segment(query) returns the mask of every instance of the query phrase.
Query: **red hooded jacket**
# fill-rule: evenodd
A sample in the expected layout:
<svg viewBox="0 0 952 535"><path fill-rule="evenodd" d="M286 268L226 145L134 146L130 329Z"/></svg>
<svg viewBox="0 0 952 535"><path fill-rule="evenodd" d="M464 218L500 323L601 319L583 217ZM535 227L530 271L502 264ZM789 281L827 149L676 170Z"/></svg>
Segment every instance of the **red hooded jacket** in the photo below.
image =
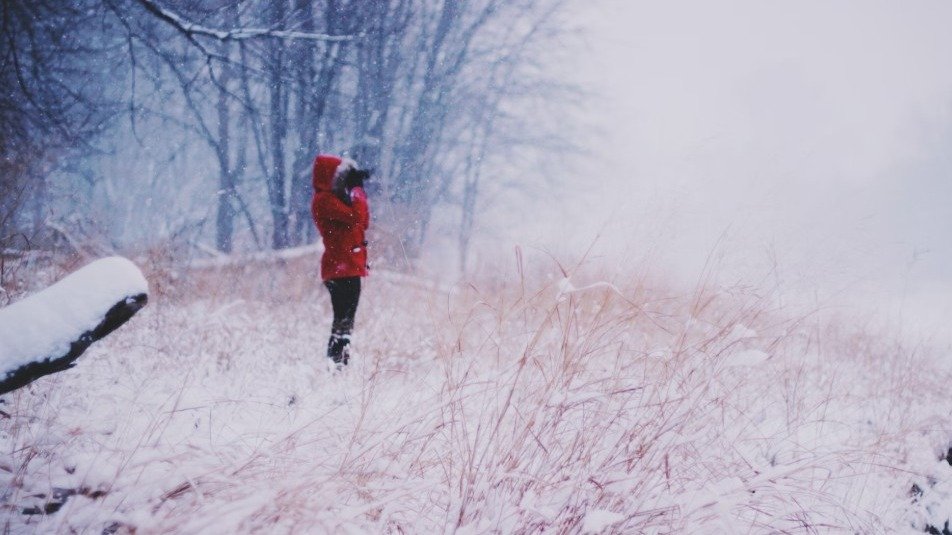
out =
<svg viewBox="0 0 952 535"><path fill-rule="evenodd" d="M365 232L369 225L369 207L366 194L361 187L351 189L350 193L351 205L349 206L332 193L333 181L342 162L340 157L329 155L318 155L313 164L313 184L315 192L311 204L313 218L323 240L325 248L321 263L321 275L323 280L351 277L363 277L368 275L367 255Z"/></svg>

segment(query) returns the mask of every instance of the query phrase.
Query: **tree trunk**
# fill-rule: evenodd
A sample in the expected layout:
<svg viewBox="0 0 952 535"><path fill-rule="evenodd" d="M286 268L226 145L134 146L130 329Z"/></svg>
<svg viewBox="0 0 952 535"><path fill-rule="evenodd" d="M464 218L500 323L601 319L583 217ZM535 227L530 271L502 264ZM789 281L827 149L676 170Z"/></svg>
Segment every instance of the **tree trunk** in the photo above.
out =
<svg viewBox="0 0 952 535"><path fill-rule="evenodd" d="M270 136L269 143L272 163L268 179L269 202L273 225L272 234L272 247L278 250L289 246L289 217L286 192L287 184L285 152L285 145L287 133L287 107L288 103L282 76L284 71L284 42L277 40L273 40L269 43L267 68L270 99ZM286 14L286 5L284 0L277 0L268 5L268 19L271 27L282 27Z"/></svg>
<svg viewBox="0 0 952 535"><path fill-rule="evenodd" d="M464 7L453 0L443 0L433 39L421 38L419 45L425 59L422 84L408 130L409 134L395 155L396 163L394 182L391 192L391 202L400 206L395 212L404 214L400 230L403 249L406 256L412 261L416 260L426 237L427 226L432 212L434 179L433 150L443 128L446 115L443 96L449 93L454 73L448 72L444 66L447 62L452 39L447 39L460 20Z"/></svg>
<svg viewBox="0 0 952 535"><path fill-rule="evenodd" d="M218 127L217 157L219 165L219 179L218 202L216 218L216 247L220 252L229 253L233 251L234 220L236 215L235 202L236 195L234 173L230 163L230 139L231 117L229 103L228 87L231 77L231 67L226 65L221 74L217 105ZM230 45L226 43L222 45L223 53L227 58Z"/></svg>
<svg viewBox="0 0 952 535"><path fill-rule="evenodd" d="M317 130L319 126L315 120L310 90L315 82L316 71L314 63L317 50L314 41L298 41L291 46L295 75L295 104L294 123L296 127L298 145L294 149L294 159L292 166L290 203L292 220L290 242L296 245L302 244L309 239L308 229L312 226L310 214L311 182L310 164L316 152ZM314 32L315 24L312 0L294 0L294 17L300 21L300 30L306 32Z"/></svg>

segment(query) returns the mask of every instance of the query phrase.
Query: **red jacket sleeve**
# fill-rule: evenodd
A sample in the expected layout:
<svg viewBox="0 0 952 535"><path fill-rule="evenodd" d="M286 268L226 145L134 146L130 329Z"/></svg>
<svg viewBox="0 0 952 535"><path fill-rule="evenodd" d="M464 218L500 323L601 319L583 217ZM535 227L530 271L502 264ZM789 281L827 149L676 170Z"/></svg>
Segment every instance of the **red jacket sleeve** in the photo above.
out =
<svg viewBox="0 0 952 535"><path fill-rule="evenodd" d="M351 224L359 221L359 217L358 210L345 204L339 199L329 192L325 192L315 196L312 203L312 214L315 220L321 218Z"/></svg>
<svg viewBox="0 0 952 535"><path fill-rule="evenodd" d="M365 191L360 187L356 187L351 190L350 195L353 209L356 213L358 223L362 229L367 229L369 226L369 203Z"/></svg>

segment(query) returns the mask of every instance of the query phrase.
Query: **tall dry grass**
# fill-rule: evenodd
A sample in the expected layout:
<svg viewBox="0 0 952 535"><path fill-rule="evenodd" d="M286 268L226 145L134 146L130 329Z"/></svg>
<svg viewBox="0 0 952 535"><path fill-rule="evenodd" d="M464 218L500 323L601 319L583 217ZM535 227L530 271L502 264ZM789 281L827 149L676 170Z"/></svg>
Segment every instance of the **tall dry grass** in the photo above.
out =
<svg viewBox="0 0 952 535"><path fill-rule="evenodd" d="M354 363L340 376L324 373L323 353L330 320L329 302L316 277L315 255L279 260L265 258L194 268L161 259L147 265L153 285L153 302L139 317L82 358L79 368L38 382L8 398L0 429L3 524L7 531L182 533L438 532L471 533L595 532L640 533L885 532L924 525L928 515L907 494L950 440L949 403L940 395L949 370L924 348L899 344L842 323L826 323L809 312L781 309L769 293L752 288L722 288L707 280L681 293L634 273L612 280L593 268L521 263L510 272L444 287L421 278L382 273L367 279L359 313ZM84 490L53 515L25 516L22 508L48 503L53 487Z"/></svg>

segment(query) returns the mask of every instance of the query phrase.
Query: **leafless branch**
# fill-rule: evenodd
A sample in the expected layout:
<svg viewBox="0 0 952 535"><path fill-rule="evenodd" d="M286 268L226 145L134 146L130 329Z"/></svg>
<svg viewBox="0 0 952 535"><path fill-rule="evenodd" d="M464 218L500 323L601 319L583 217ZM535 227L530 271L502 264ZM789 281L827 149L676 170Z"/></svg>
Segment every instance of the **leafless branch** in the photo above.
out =
<svg viewBox="0 0 952 535"><path fill-rule="evenodd" d="M238 28L227 30L216 29L190 22L178 14L150 0L137 0L141 5L152 14L171 25L179 31L193 40L194 36L208 37L224 41L233 41L261 38L270 38L294 40L307 40L331 42L343 42L353 40L360 36L348 35L332 35L317 33L285 30L258 28Z"/></svg>

